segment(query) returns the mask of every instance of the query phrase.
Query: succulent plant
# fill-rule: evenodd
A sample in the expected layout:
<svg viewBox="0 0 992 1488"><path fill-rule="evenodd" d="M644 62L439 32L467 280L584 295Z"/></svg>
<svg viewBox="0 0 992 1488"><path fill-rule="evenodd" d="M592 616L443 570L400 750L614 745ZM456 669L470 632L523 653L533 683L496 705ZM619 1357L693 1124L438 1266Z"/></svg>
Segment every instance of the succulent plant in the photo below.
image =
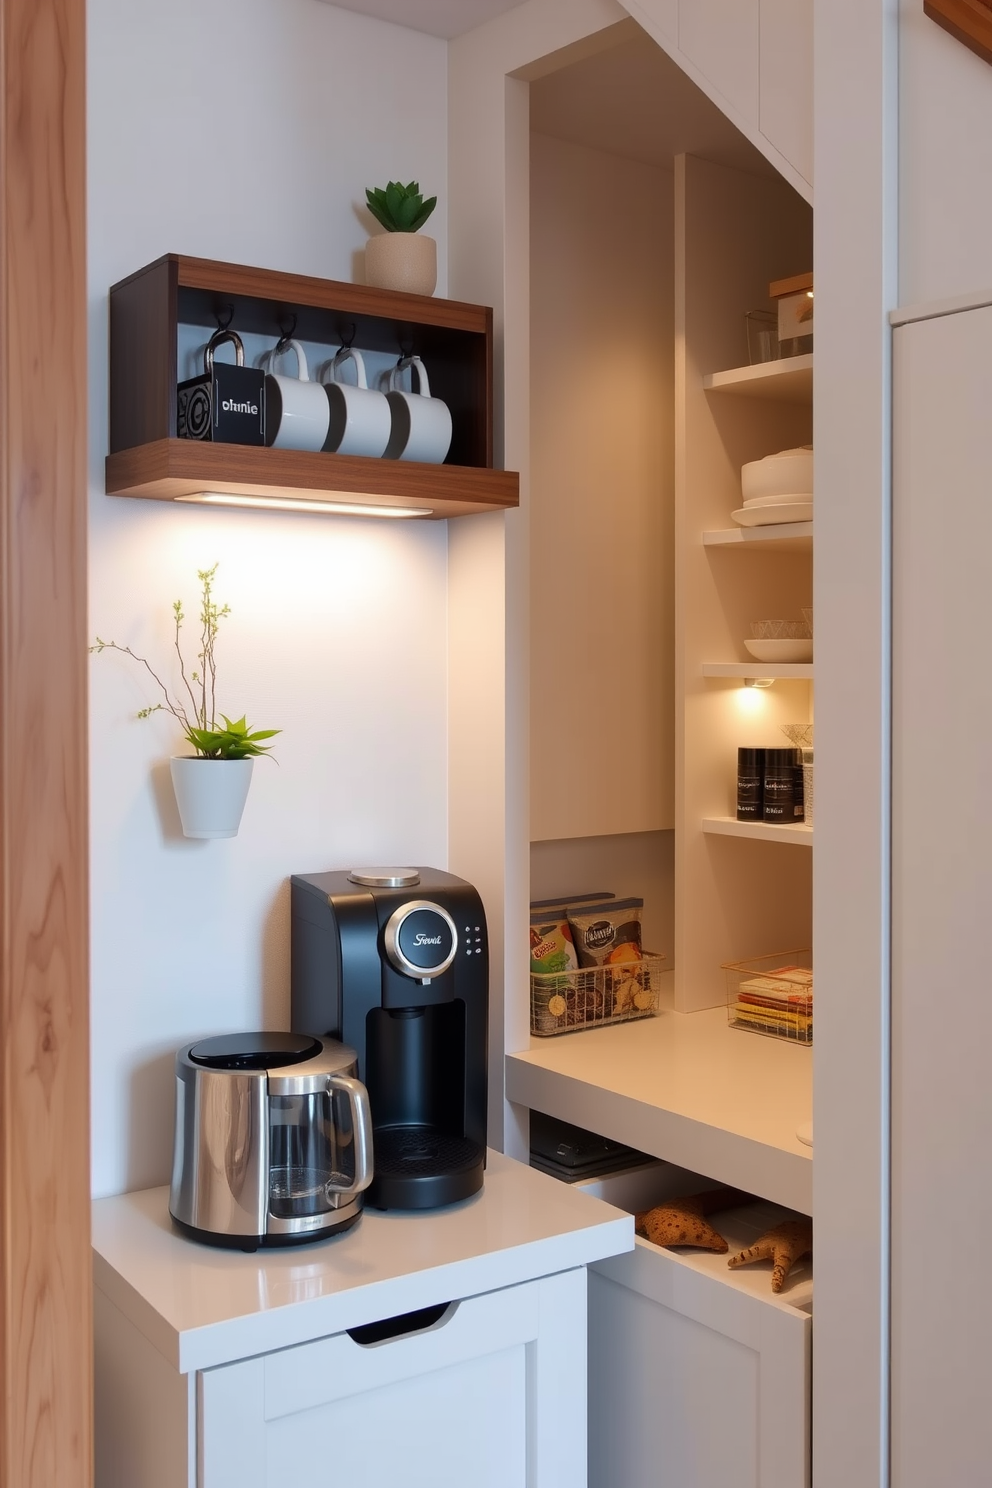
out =
<svg viewBox="0 0 992 1488"><path fill-rule="evenodd" d="M385 188L366 189L368 207L378 222L389 232L416 233L426 222L437 204L437 196L431 197L425 201L419 190L419 182L413 181L404 186L399 182L389 182Z"/></svg>
<svg viewBox="0 0 992 1488"><path fill-rule="evenodd" d="M259 742L273 737L279 730L263 730L251 732L244 716L239 720L233 721L221 713L225 725L223 729L217 726L205 729L190 726L186 735L201 757L231 760L260 756L268 752L271 746Z"/></svg>

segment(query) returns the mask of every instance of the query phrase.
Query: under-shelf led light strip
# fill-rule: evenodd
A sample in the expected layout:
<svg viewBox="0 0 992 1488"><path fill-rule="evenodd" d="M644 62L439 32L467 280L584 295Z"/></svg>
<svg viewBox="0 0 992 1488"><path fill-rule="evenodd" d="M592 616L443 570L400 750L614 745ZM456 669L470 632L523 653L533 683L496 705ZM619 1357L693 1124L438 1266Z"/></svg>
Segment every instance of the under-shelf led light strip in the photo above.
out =
<svg viewBox="0 0 992 1488"><path fill-rule="evenodd" d="M334 514L350 516L404 519L432 516L433 509L394 506L390 505L316 500L300 498L202 491L175 497L176 502L283 511Z"/></svg>

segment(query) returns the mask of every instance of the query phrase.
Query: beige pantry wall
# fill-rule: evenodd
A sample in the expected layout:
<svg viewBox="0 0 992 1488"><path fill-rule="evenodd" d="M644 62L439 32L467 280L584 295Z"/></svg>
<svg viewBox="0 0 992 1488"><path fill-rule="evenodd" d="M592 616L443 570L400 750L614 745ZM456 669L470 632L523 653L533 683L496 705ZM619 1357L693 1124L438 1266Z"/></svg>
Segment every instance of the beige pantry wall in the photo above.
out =
<svg viewBox="0 0 992 1488"><path fill-rule="evenodd" d="M531 304L530 833L534 841L660 831L674 827L673 610L674 363L674 180L672 171L535 131L531 137Z"/></svg>

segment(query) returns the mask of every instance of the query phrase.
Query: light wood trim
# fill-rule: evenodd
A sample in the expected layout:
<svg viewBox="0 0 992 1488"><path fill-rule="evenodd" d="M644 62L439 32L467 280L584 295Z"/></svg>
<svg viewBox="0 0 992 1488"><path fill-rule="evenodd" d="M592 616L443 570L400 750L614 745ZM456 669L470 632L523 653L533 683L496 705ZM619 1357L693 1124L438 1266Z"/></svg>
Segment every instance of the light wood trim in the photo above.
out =
<svg viewBox="0 0 992 1488"><path fill-rule="evenodd" d="M774 281L769 284L769 297L774 299L813 289L813 273L810 271L805 273Z"/></svg>
<svg viewBox="0 0 992 1488"><path fill-rule="evenodd" d="M985 0L924 0L925 14L988 63L992 63L992 5Z"/></svg>
<svg viewBox="0 0 992 1488"><path fill-rule="evenodd" d="M108 494L171 500L206 490L264 496L290 495L296 498L358 500L369 505L395 502L432 509L435 519L517 506L519 499L519 478L516 473L483 468L428 464L175 439L167 439L110 454L106 462L106 487Z"/></svg>
<svg viewBox="0 0 992 1488"><path fill-rule="evenodd" d="M0 118L0 1217L0 1488L86 1488L92 1484L91 1273L89 1210L86 630L85 0L0 0L2 111Z"/></svg>

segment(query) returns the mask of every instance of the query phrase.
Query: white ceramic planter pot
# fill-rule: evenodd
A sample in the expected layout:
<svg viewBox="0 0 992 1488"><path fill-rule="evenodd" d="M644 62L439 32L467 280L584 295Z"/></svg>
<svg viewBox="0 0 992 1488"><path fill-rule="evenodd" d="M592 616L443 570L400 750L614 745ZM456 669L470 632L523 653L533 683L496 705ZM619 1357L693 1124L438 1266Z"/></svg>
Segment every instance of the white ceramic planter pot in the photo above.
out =
<svg viewBox="0 0 992 1488"><path fill-rule="evenodd" d="M193 838L229 838L237 835L250 784L253 760L213 760L200 757L173 757L170 762L171 774L184 835Z"/></svg>
<svg viewBox="0 0 992 1488"><path fill-rule="evenodd" d="M417 233L385 232L368 239L365 252L366 280L370 286L428 296L433 294L437 284L437 249L435 240Z"/></svg>

